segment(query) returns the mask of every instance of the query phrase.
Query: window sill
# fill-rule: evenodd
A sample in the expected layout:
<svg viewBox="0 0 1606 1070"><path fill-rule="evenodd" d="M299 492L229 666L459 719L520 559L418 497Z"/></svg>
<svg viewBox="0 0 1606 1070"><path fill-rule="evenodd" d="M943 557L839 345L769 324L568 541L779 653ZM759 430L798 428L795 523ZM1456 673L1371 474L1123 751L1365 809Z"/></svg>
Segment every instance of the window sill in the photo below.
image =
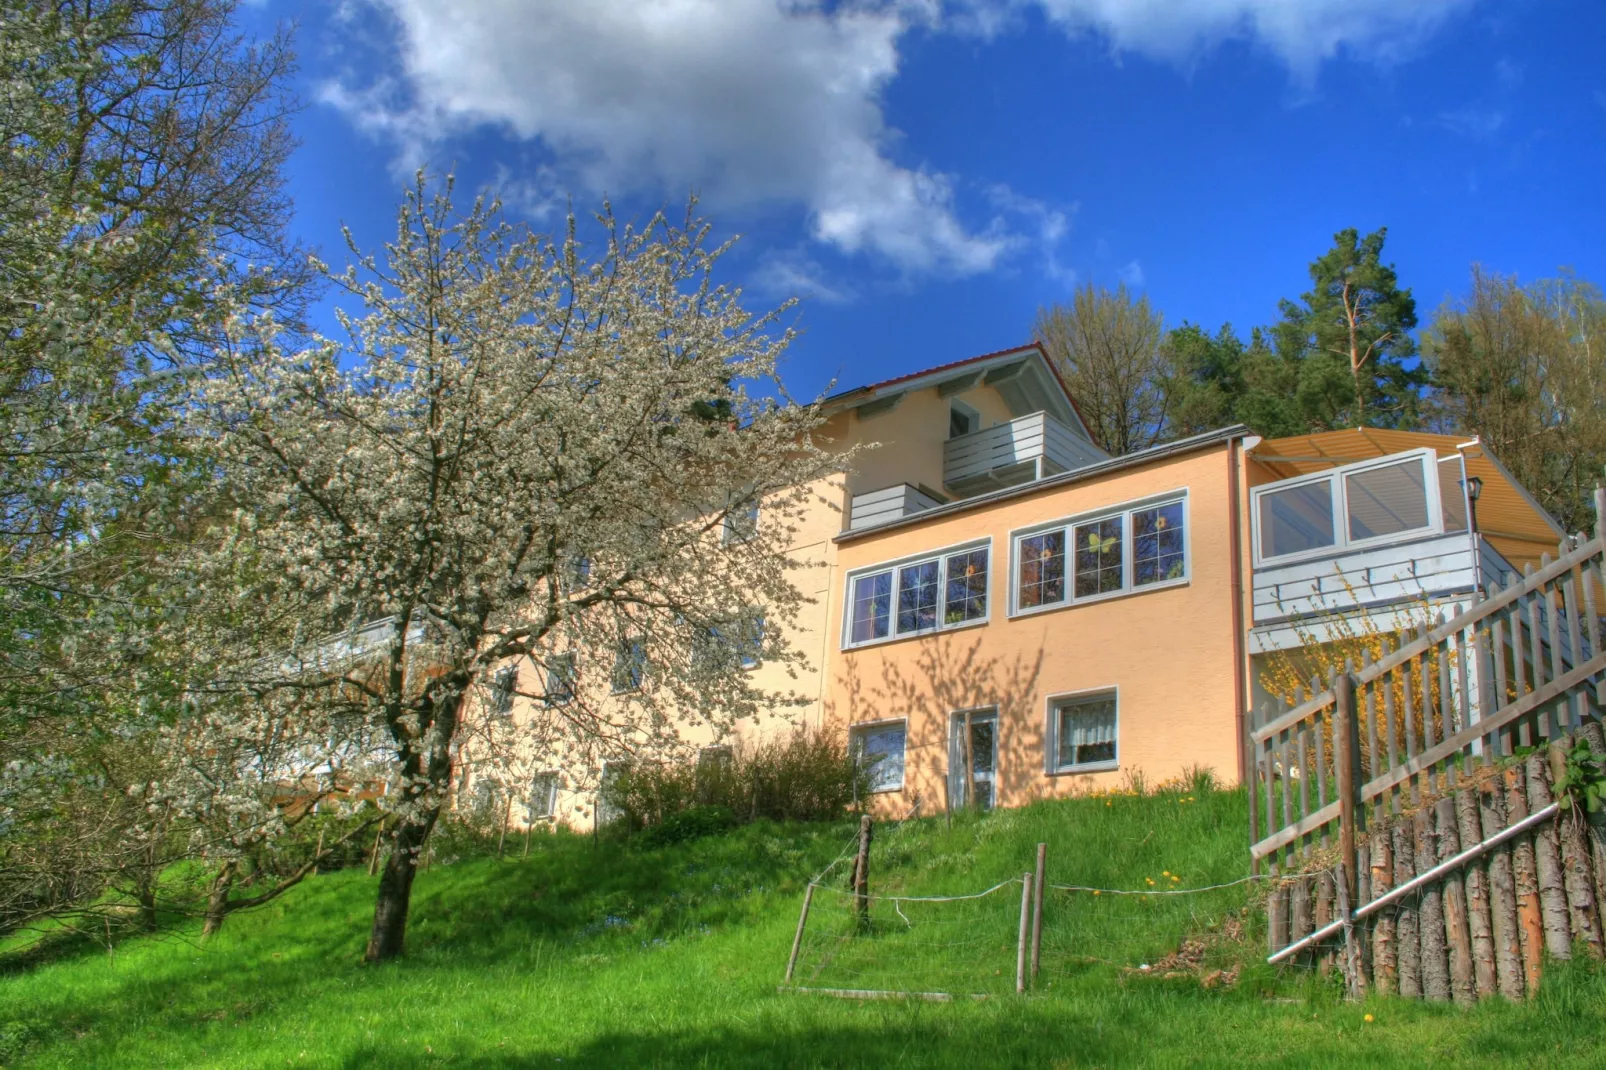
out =
<svg viewBox="0 0 1606 1070"><path fill-rule="evenodd" d="M913 641L965 630L985 625L992 621L990 615L961 623L944 625L928 630L845 644L840 648L845 652L902 642Z"/></svg>
<svg viewBox="0 0 1606 1070"><path fill-rule="evenodd" d="M873 795L892 794L900 793L904 790L904 786L901 782L897 785L870 789L869 794Z"/></svg>
<svg viewBox="0 0 1606 1070"><path fill-rule="evenodd" d="M1018 608L1007 614L1010 620L1052 612L1099 604L1154 592L1188 586L1191 582L1191 576L1185 576L1177 579L1153 583L1139 587L1084 597L1068 601L1026 608Z"/></svg>
<svg viewBox="0 0 1606 1070"><path fill-rule="evenodd" d="M1113 760L1105 762L1094 763L1058 768L1047 773L1049 777L1081 775L1090 773L1119 771L1119 760Z"/></svg>

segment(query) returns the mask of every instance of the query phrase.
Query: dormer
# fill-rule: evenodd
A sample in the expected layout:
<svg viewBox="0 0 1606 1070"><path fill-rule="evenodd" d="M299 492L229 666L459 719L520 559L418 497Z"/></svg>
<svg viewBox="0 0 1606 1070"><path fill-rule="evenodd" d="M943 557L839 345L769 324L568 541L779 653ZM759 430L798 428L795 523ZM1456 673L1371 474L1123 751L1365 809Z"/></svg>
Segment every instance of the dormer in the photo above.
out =
<svg viewBox="0 0 1606 1070"><path fill-rule="evenodd" d="M1106 459L1108 455L1093 444L1074 403L1040 346L1032 344L938 367L838 394L827 401L848 441L879 444L862 455L850 480L851 507L847 527L855 530L885 523L944 503L1026 483Z"/></svg>

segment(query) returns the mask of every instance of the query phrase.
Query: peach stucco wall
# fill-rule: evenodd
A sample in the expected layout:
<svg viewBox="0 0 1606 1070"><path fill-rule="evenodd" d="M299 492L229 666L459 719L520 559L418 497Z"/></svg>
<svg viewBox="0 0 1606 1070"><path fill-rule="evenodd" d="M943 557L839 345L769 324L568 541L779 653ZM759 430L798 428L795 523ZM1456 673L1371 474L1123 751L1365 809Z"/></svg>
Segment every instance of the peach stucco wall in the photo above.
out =
<svg viewBox="0 0 1606 1070"><path fill-rule="evenodd" d="M904 789L881 796L884 811L906 813L919 796L926 814L943 807L950 715L957 710L996 706L999 711L998 802L1007 806L1083 790L1119 786L1138 771L1151 783L1176 776L1190 765L1210 766L1227 783L1237 780L1236 680L1240 659L1233 618L1229 446L1220 444L1093 481L1040 491L971 511L840 543L831 621L832 649L824 716L836 732L853 724L897 718L908 719ZM1188 583L1011 619L1006 613L1011 530L1184 488L1188 490L1190 572ZM991 613L986 624L842 650L842 611L849 572L979 538L992 539ZM1117 771L1049 776L1045 771L1044 742L1051 696L1106 688L1119 689Z"/></svg>

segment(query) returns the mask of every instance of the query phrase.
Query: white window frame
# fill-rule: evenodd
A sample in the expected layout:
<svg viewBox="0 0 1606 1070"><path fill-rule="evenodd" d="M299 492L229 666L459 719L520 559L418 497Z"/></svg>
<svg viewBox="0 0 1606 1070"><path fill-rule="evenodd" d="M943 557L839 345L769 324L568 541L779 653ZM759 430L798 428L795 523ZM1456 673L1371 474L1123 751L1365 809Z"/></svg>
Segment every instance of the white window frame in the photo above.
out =
<svg viewBox="0 0 1606 1070"><path fill-rule="evenodd" d="M722 526L722 546L747 542L756 537L761 513L761 501L755 493L749 500L736 502L727 510Z"/></svg>
<svg viewBox="0 0 1606 1070"><path fill-rule="evenodd" d="M909 747L909 738L908 719L900 717L853 723L849 725L849 740L850 750L856 765L863 753L861 738L864 734L891 727L901 725L904 731L903 760L900 766L901 771L898 782L895 786L890 785L872 788L870 794L882 794L900 792L904 789L907 778L907 762Z"/></svg>
<svg viewBox="0 0 1606 1070"><path fill-rule="evenodd" d="M647 672L647 655L645 639L639 636L627 636L621 639L615 652L615 660L610 679L610 694L615 695L629 694L641 690L644 685ZM632 650L637 647L641 648L641 655L635 681L627 686L620 686L620 668L627 660L627 650Z"/></svg>
<svg viewBox="0 0 1606 1070"><path fill-rule="evenodd" d="M1180 488L1133 501L1028 526L1010 531L1009 618L1023 617L1189 585L1192 572L1192 537L1191 496L1187 488ZM1181 576L1138 586L1133 585L1134 531L1131 514L1173 504L1181 504L1183 531L1183 568ZM1122 585L1119 589L1081 597L1075 595L1074 528L1118 516L1122 517ZM1064 596L1060 601L1024 608L1020 604L1021 541L1061 529L1065 534Z"/></svg>
<svg viewBox="0 0 1606 1070"><path fill-rule="evenodd" d="M1438 455L1432 447L1423 447L1340 466L1320 472L1261 485L1251 489L1250 504L1253 564L1256 568L1266 565L1280 565L1339 556L1351 551L1445 534L1440 497ZM1414 458L1423 465L1427 520L1426 526L1360 539L1349 539L1348 477L1370 470L1401 464ZM1269 557L1263 556L1260 500L1266 493L1327 482L1332 503L1335 541L1329 546Z"/></svg>
<svg viewBox="0 0 1606 1070"><path fill-rule="evenodd" d="M543 704L550 707L564 706L574 702L578 698L579 676L577 655L572 651L548 656L543 662ZM562 698L555 698L553 692L553 683L560 675L556 668L557 664L567 664L567 674L568 694Z"/></svg>
<svg viewBox="0 0 1606 1070"><path fill-rule="evenodd" d="M490 689L489 703L491 716L504 718L512 715L516 695L517 685L517 666L505 666L494 673L490 682Z"/></svg>
<svg viewBox="0 0 1606 1070"><path fill-rule="evenodd" d="M956 411L966 418L969 428L964 434L972 434L983 429L982 417L979 411L973 406L958 399L953 399L950 403L949 411L950 421L950 433L953 415ZM949 434L946 440L951 441L964 435L956 436Z"/></svg>
<svg viewBox="0 0 1606 1070"><path fill-rule="evenodd" d="M529 810L529 821L555 820L558 808L557 804L558 796L561 786L561 774L556 770L541 770L532 775L530 797L527 806ZM550 786L547 793L544 812L538 812L533 805L535 794L536 782L543 778L550 778Z"/></svg>
<svg viewBox="0 0 1606 1070"><path fill-rule="evenodd" d="M993 614L998 557L994 550L992 537L988 536L874 565L857 568L847 573L842 617L841 650L850 650L984 625L990 621ZM986 609L980 617L951 624L943 623L947 610L947 561L953 556L983 549L987 550L988 564L984 594ZM929 628L900 633L897 628L900 570L932 562L938 563L938 594L935 624ZM888 635L854 642L852 638L855 585L859 581L883 573L891 573Z"/></svg>
<svg viewBox="0 0 1606 1070"><path fill-rule="evenodd" d="M1045 698L1045 774L1049 776L1080 775L1097 772L1115 771L1119 769L1121 749L1120 741L1121 705L1119 685L1110 685L1050 694ZM1101 698L1105 696L1113 697L1115 704L1115 758L1105 761L1066 765L1059 765L1060 741L1060 707L1081 700Z"/></svg>

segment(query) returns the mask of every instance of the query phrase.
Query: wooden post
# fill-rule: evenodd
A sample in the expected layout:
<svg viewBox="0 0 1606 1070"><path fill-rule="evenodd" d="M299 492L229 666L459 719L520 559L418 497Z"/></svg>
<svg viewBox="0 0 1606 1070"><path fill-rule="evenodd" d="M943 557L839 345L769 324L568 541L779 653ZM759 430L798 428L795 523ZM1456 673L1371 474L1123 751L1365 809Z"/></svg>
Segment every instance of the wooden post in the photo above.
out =
<svg viewBox="0 0 1606 1070"><path fill-rule="evenodd" d="M1603 949L1585 821L1581 812L1569 812L1564 810L1556 825L1565 892L1568 905L1572 939L1584 943L1592 957L1599 958ZM1549 753L1553 777L1564 774L1566 769L1565 750L1560 746L1551 746Z"/></svg>
<svg viewBox="0 0 1606 1070"><path fill-rule="evenodd" d="M509 793L504 811L504 819L501 826L498 843L498 860L502 859L504 854L504 847L507 830L511 819L512 797Z"/></svg>
<svg viewBox="0 0 1606 1070"><path fill-rule="evenodd" d="M1496 985L1499 992L1509 1000L1518 1001L1523 997L1524 985L1515 888L1510 844L1501 844L1491 852L1488 859L1489 901ZM1507 827L1505 797L1502 781L1496 781L1480 790L1478 799L1480 825L1484 839L1496 835Z"/></svg>
<svg viewBox="0 0 1606 1070"><path fill-rule="evenodd" d="M950 831L952 827L951 812L951 787L952 775L950 770L943 778L944 809L945 827Z"/></svg>
<svg viewBox="0 0 1606 1070"><path fill-rule="evenodd" d="M869 888L868 873L873 827L873 821L869 814L861 815L859 843L854 869L854 887L855 903L860 926L865 928L869 922Z"/></svg>
<svg viewBox="0 0 1606 1070"><path fill-rule="evenodd" d="M1554 959L1569 959L1571 955L1571 941L1567 902L1558 847L1555 823L1545 823L1537 828L1533 837L1535 864L1541 913L1544 927L1545 948ZM1553 802L1550 789L1548 763L1543 751L1529 756L1525 764L1527 800L1531 814Z"/></svg>
<svg viewBox="0 0 1606 1070"><path fill-rule="evenodd" d="M382 817L376 831L368 868L368 876L375 876L378 869L378 862L384 826L384 821Z"/></svg>
<svg viewBox="0 0 1606 1070"><path fill-rule="evenodd" d="M1340 859L1348 886L1346 897L1352 903L1358 902L1357 826L1361 811L1360 796L1359 726L1356 712L1355 678L1349 671L1337 675L1334 682L1335 698L1335 758L1340 824Z"/></svg>
<svg viewBox="0 0 1606 1070"><path fill-rule="evenodd" d="M1532 994L1538 991L1541 979L1544 943L1544 931L1536 871L1535 854L1532 834L1525 834L1514 841L1512 854L1514 887L1517 902L1519 942L1527 993ZM1507 827L1528 817L1524 769L1518 765L1505 772L1506 788Z"/></svg>
<svg viewBox="0 0 1606 1070"><path fill-rule="evenodd" d="M972 745L972 711L966 711L963 724L962 757L964 766L966 795L965 804L968 809L976 809L974 770Z"/></svg>
<svg viewBox="0 0 1606 1070"><path fill-rule="evenodd" d="M1487 868L1489 857L1475 859L1467 865L1464 880L1468 929L1476 996L1481 999L1492 996L1497 989L1494 945ZM1479 843L1482 838L1476 787L1466 787L1457 793L1454 801L1459 838L1463 849L1468 849Z"/></svg>
<svg viewBox="0 0 1606 1070"><path fill-rule="evenodd" d="M1039 972L1042 926L1043 901L1046 863L1046 843L1039 843L1037 847L1036 864L1033 888L1034 892L1031 945L1031 976L1034 982Z"/></svg>
<svg viewBox="0 0 1606 1070"><path fill-rule="evenodd" d="M1473 963L1463 872L1450 872L1443 878L1443 896L1451 994L1456 1003L1467 1004L1474 1002ZM1435 831L1437 842L1437 861L1442 864L1460 853L1461 845L1457 827L1456 800L1447 796L1436 803L1434 813ZM1465 846L1476 846L1474 841Z"/></svg>
<svg viewBox="0 0 1606 1070"><path fill-rule="evenodd" d="M1415 904L1407 900L1401 903L1396 913L1396 941L1399 995L1406 998L1421 998L1420 917ZM1415 876L1414 843L1411 820L1408 816L1403 816L1393 825L1394 886L1398 887Z"/></svg>
<svg viewBox="0 0 1606 1070"><path fill-rule="evenodd" d="M1344 951L1343 956L1343 970L1346 981L1347 999L1359 1000L1365 995L1366 979L1364 974L1360 944L1355 935L1351 905L1347 890L1353 878L1345 872L1341 861L1336 878L1336 894L1338 911L1343 924Z"/></svg>
<svg viewBox="0 0 1606 1070"><path fill-rule="evenodd" d="M533 829L535 823L532 818L526 822L522 857L527 858L529 854Z"/></svg>
<svg viewBox="0 0 1606 1070"><path fill-rule="evenodd" d="M1301 875L1294 878L1289 885L1291 899L1290 908L1290 943L1297 942L1312 933L1311 913L1310 909L1311 891L1310 877Z"/></svg>
<svg viewBox="0 0 1606 1070"><path fill-rule="evenodd" d="M1033 874L1028 871L1022 877L1023 885L1018 933L1016 989L1018 994L1023 994L1026 986L1027 966L1027 946L1030 921L1030 911L1033 883Z"/></svg>
<svg viewBox="0 0 1606 1070"><path fill-rule="evenodd" d="M321 862L324 852L325 830L320 829L315 850L313 874L318 873L318 867Z"/></svg>
<svg viewBox="0 0 1606 1070"><path fill-rule="evenodd" d="M790 983L792 980L810 908L815 885L811 882L807 885L798 923L794 937L785 975L786 982Z"/></svg>
<svg viewBox="0 0 1606 1070"><path fill-rule="evenodd" d="M1446 955L1446 937L1442 885L1429 883L1420 892L1419 927L1421 950L1420 972L1423 997L1428 1001L1447 1002L1451 999L1448 965ZM1425 874L1437 864L1432 808L1425 808L1414 815L1415 861L1418 875Z"/></svg>
<svg viewBox="0 0 1606 1070"><path fill-rule="evenodd" d="M1394 911L1384 910L1375 915L1371 927L1373 973L1372 977L1374 990L1382 994L1392 994L1398 991L1397 958ZM1374 827L1370 840L1371 886L1371 899L1379 898L1393 888L1393 856L1391 830L1388 826Z"/></svg>
<svg viewBox="0 0 1606 1070"><path fill-rule="evenodd" d="M1320 930L1335 920L1335 885L1337 879L1333 871L1325 870L1317 875L1316 899L1314 923L1315 929ZM1318 958L1318 972L1323 975L1329 972L1334 964L1335 956L1331 949L1320 951Z"/></svg>

